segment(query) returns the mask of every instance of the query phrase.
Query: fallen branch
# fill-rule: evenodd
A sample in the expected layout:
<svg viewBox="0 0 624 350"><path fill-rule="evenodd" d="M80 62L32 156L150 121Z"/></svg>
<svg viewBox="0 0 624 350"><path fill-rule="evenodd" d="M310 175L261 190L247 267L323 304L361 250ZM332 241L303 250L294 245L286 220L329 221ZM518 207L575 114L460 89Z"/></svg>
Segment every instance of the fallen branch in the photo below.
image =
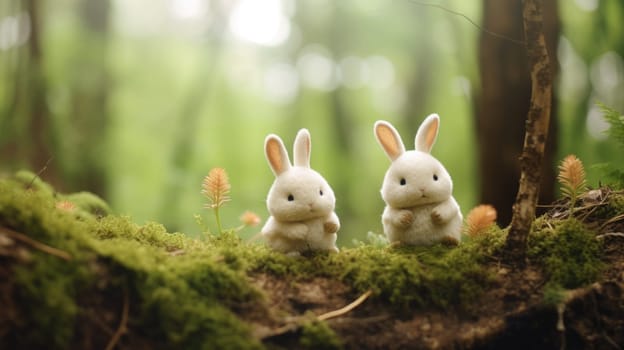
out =
<svg viewBox="0 0 624 350"><path fill-rule="evenodd" d="M36 249L46 253L57 257L67 261L72 261L72 256L68 253L62 250L50 246L35 240L31 238L24 234L17 232L5 227L0 226L0 232L10 237L23 243L27 244Z"/></svg>

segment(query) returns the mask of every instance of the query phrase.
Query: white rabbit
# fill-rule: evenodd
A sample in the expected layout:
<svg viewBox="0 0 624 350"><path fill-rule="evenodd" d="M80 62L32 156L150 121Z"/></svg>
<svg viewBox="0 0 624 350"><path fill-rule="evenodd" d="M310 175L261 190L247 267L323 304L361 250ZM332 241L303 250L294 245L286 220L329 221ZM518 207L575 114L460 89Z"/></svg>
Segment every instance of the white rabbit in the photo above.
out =
<svg viewBox="0 0 624 350"><path fill-rule="evenodd" d="M308 130L302 128L297 134L294 144L294 166L291 166L287 151L281 139L277 135L269 134L265 140L265 154L269 164L276 178L268 194L267 203L268 210L271 215L264 226L261 232L266 239L269 247L276 251L296 256L305 251L320 251L339 252L336 246L337 232L340 227L340 222L334 211L335 205L335 196L327 181L317 172L310 168L311 139Z"/></svg>
<svg viewBox="0 0 624 350"><path fill-rule="evenodd" d="M438 242L450 244L458 244L460 240L462 221L462 215L458 204L452 195L452 181L450 175L441 163L429 153L437 137L440 120L438 114L430 114L420 126L415 137L415 151L406 151L399 134L391 124L385 121L376 121L374 128L375 137L392 162L385 175L381 191L381 195L386 204L382 217L382 222L385 233L391 243L397 242L412 245L428 245Z"/></svg>

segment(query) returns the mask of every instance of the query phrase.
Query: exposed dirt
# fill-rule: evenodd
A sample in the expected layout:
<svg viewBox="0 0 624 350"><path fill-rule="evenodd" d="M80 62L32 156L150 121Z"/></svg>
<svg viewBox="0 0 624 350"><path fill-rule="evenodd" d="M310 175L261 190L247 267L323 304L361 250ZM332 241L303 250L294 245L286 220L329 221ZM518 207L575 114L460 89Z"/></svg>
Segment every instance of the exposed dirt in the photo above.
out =
<svg viewBox="0 0 624 350"><path fill-rule="evenodd" d="M585 288L566 292L559 306L544 304L545 276L531 264L520 270L514 270L494 260L488 266L496 276L495 286L482 295L479 302L466 308L442 310L436 309L421 310L410 313L403 310L393 310L373 297L345 315L328 320L328 324L340 337L347 349L442 349L455 348L496 349L559 348L576 349L595 348L616 349L624 347L624 238L620 235L607 235L599 239L604 239L606 268L599 282ZM340 309L359 297L338 281L317 278L304 282L295 282L263 274L252 277L256 286L265 291L270 309L263 320L255 319L257 334L266 343L285 348L295 347L299 329L296 324L303 318L309 319L331 310ZM610 225L608 232L624 232L624 223Z"/></svg>

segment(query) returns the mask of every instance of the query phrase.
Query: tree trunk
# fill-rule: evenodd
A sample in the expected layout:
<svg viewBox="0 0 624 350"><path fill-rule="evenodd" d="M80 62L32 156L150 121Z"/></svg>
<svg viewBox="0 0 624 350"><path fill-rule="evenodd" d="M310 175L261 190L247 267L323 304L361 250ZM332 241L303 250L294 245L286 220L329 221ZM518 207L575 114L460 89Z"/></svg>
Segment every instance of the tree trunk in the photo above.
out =
<svg viewBox="0 0 624 350"><path fill-rule="evenodd" d="M481 89L476 102L476 125L478 144L480 191L480 203L491 203L497 209L499 225L506 226L511 220L511 210L518 187L520 168L518 158L521 153L521 148L531 92L531 84L528 74L528 64L525 47L517 42L482 32L479 45L479 58ZM523 37L522 6L522 1L483 0L483 27L489 31L511 39L522 41ZM546 145L545 160L542 169L542 192L539 202L550 203L554 198L555 170L553 166L555 154L557 122L555 118L551 118L551 137ZM546 43L549 52L556 52L560 28L556 1L546 1L543 8ZM556 73L557 62L555 54L550 56L552 71ZM554 116L556 104L552 101Z"/></svg>
<svg viewBox="0 0 624 350"><path fill-rule="evenodd" d="M542 164L546 141L548 137L552 97L552 76L542 23L542 2L538 0L525 0L523 4L523 15L525 39L530 70L532 94L527 119L524 143L521 159L521 174L518 193L513 208L513 214L510 229L506 242L506 251L510 261L523 261L526 253L526 241L534 219L536 206L540 189L541 173Z"/></svg>
<svg viewBox="0 0 624 350"><path fill-rule="evenodd" d="M435 57L431 54L434 38L430 32L419 29L414 33L415 37L411 51L411 55L414 63L412 72L408 82L407 91L407 98L404 115L406 130L405 135L415 135L420 125L426 116L434 111L429 109L426 102L431 100L432 82L437 67ZM432 19L432 9L424 7L418 9L422 14L417 28L429 28L433 26Z"/></svg>
<svg viewBox="0 0 624 350"><path fill-rule="evenodd" d="M27 0L26 9L30 19L30 37L28 41L28 60L26 74L26 85L21 94L16 95L19 104L18 111L27 117L28 121L26 128L27 139L20 141L28 150L27 156L29 165L33 171L40 171L40 176L58 187L62 187L58 169L58 163L54 158L54 138L49 108L46 99L47 90L44 72L44 55L41 43L42 28L41 19L41 2L36 0Z"/></svg>
<svg viewBox="0 0 624 350"><path fill-rule="evenodd" d="M25 155L19 142L22 138L19 132L19 109L18 98L24 85L24 80L22 76L28 73L27 63L28 53L25 45L21 45L9 49L3 52L3 65L0 73L0 77L7 81L2 84L7 87L2 92L0 98L6 102L5 106L0 106L0 163L5 171L12 168L21 166L21 164L16 164L16 159L24 159ZM9 1L8 6L2 9L5 15L16 15L24 10L25 5L20 1Z"/></svg>
<svg viewBox="0 0 624 350"><path fill-rule="evenodd" d="M108 100L111 82L107 61L109 26L111 7L109 0L83 0L78 4L82 25L87 30L79 35L85 35L86 46L74 52L74 56L79 56L79 66L75 68L84 74L88 74L93 78L85 80L82 76L74 77L72 96L72 124L81 135L76 138L78 142L70 147L75 153L68 155L67 160L70 164L66 164L66 170L72 183L72 190L87 190L104 196L107 190L106 185L107 181L106 146L108 131ZM72 164L80 164L72 168Z"/></svg>

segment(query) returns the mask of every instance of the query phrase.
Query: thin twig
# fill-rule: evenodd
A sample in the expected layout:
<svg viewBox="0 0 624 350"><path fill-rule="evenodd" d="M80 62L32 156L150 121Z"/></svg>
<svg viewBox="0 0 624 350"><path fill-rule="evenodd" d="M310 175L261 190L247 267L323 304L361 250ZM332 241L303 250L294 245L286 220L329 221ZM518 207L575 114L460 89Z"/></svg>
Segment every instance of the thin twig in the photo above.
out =
<svg viewBox="0 0 624 350"><path fill-rule="evenodd" d="M438 4L426 3L414 0L409 0L414 4L427 7L437 8L454 15L462 17L475 27L481 31L489 35L521 45L525 45L524 41L519 40L491 31L482 27L465 14L455 11Z"/></svg>
<svg viewBox="0 0 624 350"><path fill-rule="evenodd" d="M343 308L325 313L317 317L318 320L322 321L341 316L351 311L355 308L361 304L372 294L372 290L369 290L363 294L357 299Z"/></svg>
<svg viewBox="0 0 624 350"><path fill-rule="evenodd" d="M106 350L112 350L117 344L122 335L127 332L127 325L129 314L129 299L127 290L124 289L124 297L122 313L120 323L115 333L107 345Z"/></svg>
<svg viewBox="0 0 624 350"><path fill-rule="evenodd" d="M316 320L320 321L324 321L333 318L341 316L351 311L355 308L361 304L372 294L372 290L368 290L354 301L343 308L325 313L316 317ZM280 335L296 330L302 326L305 321L310 319L305 316L295 317L294 320L280 327L260 336L260 339L264 339Z"/></svg>
<svg viewBox="0 0 624 350"><path fill-rule="evenodd" d="M62 250L50 246L35 240L31 238L24 234L17 232L5 227L0 226L0 232L1 232L13 238L29 245L34 248L46 253L57 257L67 261L72 261L72 256L68 253Z"/></svg>
<svg viewBox="0 0 624 350"><path fill-rule="evenodd" d="M600 230L604 229L607 225L618 221L624 220L624 214L620 214L606 221L606 222L602 224L599 230Z"/></svg>
<svg viewBox="0 0 624 350"><path fill-rule="evenodd" d="M30 189L32 186L34 182L39 176L40 179L40 176L47 168L50 163L53 159L55 157L50 157L46 162L44 165L37 173L33 178L27 187L27 189Z"/></svg>
<svg viewBox="0 0 624 350"><path fill-rule="evenodd" d="M624 233L618 232L610 232L606 233L596 236L596 239L602 239L606 237L620 237L624 238Z"/></svg>

